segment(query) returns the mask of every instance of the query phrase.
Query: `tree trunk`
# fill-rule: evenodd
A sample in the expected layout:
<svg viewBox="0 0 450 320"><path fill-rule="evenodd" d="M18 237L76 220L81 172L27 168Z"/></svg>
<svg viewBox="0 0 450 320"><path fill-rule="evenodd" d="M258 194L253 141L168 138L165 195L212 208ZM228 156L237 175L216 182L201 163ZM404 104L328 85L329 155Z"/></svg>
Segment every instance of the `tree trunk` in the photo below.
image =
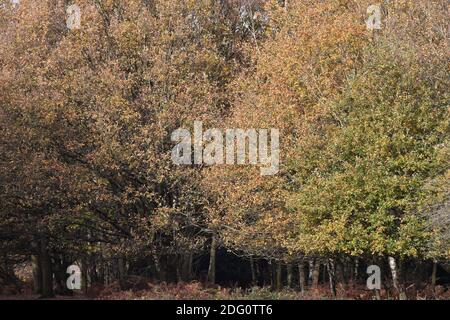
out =
<svg viewBox="0 0 450 320"><path fill-rule="evenodd" d="M82 289L84 294L87 295L88 291L88 265L86 257L82 257L81 260L81 283Z"/></svg>
<svg viewBox="0 0 450 320"><path fill-rule="evenodd" d="M314 263L314 259L310 259L308 262L308 284L311 288L312 287L313 281L313 277Z"/></svg>
<svg viewBox="0 0 450 320"><path fill-rule="evenodd" d="M184 259L182 255L180 254L178 255L176 255L175 263L176 269L176 282L179 283L183 281L183 269Z"/></svg>
<svg viewBox="0 0 450 320"><path fill-rule="evenodd" d="M336 285L338 285L342 288L345 288L346 283L347 285L347 280L345 276L344 263L341 261L340 260L336 261L335 269L336 271Z"/></svg>
<svg viewBox="0 0 450 320"><path fill-rule="evenodd" d="M208 272L208 283L213 284L215 284L216 278L216 257L217 241L216 236L217 235L213 234L211 243L210 254L210 258Z"/></svg>
<svg viewBox="0 0 450 320"><path fill-rule="evenodd" d="M433 261L433 266L431 280L431 284L434 296L435 294L436 296L435 291L436 284L437 278L437 265L438 267L437 261Z"/></svg>
<svg viewBox="0 0 450 320"><path fill-rule="evenodd" d="M192 272L191 267L192 269L192 262L193 256L192 252L188 252L190 253L184 254L183 258L182 271L182 276L181 274L182 281L186 281L187 282L191 280L191 276Z"/></svg>
<svg viewBox="0 0 450 320"><path fill-rule="evenodd" d="M66 280L67 280L68 275L66 272L68 266L65 262L65 258L60 255L55 254L54 257L54 272L56 288L56 293L62 295L71 295L73 292L67 288Z"/></svg>
<svg viewBox="0 0 450 320"><path fill-rule="evenodd" d="M342 267L343 271L343 275L346 286L347 285L351 282L352 275L351 277L352 270L350 266L350 261L352 261L348 258L345 258L343 261Z"/></svg>
<svg viewBox="0 0 450 320"><path fill-rule="evenodd" d="M93 256L90 260L89 264L90 270L89 275L90 273L90 279L91 283L98 283L100 279L98 268L97 259L94 257Z"/></svg>
<svg viewBox="0 0 450 320"><path fill-rule="evenodd" d="M276 280L275 282L276 286L276 290L278 290L278 291L282 289L282 266L281 262L277 262L276 269Z"/></svg>
<svg viewBox="0 0 450 320"><path fill-rule="evenodd" d="M314 289L318 289L318 286L320 274L320 262L317 258L314 262L313 266L312 277L312 288Z"/></svg>
<svg viewBox="0 0 450 320"><path fill-rule="evenodd" d="M194 253L192 252L189 253L188 268L187 279L190 281L192 279L193 275L193 263Z"/></svg>
<svg viewBox="0 0 450 320"><path fill-rule="evenodd" d="M41 298L47 298L54 297L53 284L53 277L51 265L51 261L50 256L48 250L48 241L46 236L42 236L40 242L40 255L41 261L42 283L42 293Z"/></svg>
<svg viewBox="0 0 450 320"><path fill-rule="evenodd" d="M158 254L155 252L152 254L155 266L155 269L157 273L158 280L162 282L163 281L165 281L165 276L163 271L161 267L160 260Z"/></svg>
<svg viewBox="0 0 450 320"><path fill-rule="evenodd" d="M381 300L381 296L380 291L379 289L374 289L375 295L376 300Z"/></svg>
<svg viewBox="0 0 450 320"><path fill-rule="evenodd" d="M359 258L355 258L354 263L354 269L352 275L352 280L354 286L358 281L359 272Z"/></svg>
<svg viewBox="0 0 450 320"><path fill-rule="evenodd" d="M257 286L257 279L255 267L253 258L251 256L250 259L250 264L252 279L252 286Z"/></svg>
<svg viewBox="0 0 450 320"><path fill-rule="evenodd" d="M336 270L335 263L334 259L330 259L332 258L328 259L327 266L328 274L329 278L330 290L334 298L337 294L336 289Z"/></svg>
<svg viewBox="0 0 450 320"><path fill-rule="evenodd" d="M298 264L299 272L299 284L301 293L304 294L305 292L306 287L305 284L305 269L304 262L302 261Z"/></svg>
<svg viewBox="0 0 450 320"><path fill-rule="evenodd" d="M289 263L287 265L287 287L290 288L292 287L293 277L293 264Z"/></svg>
<svg viewBox="0 0 450 320"><path fill-rule="evenodd" d="M259 263L257 259L256 261L254 261L255 272L256 276L256 284L258 287L259 283L261 276L260 264Z"/></svg>
<svg viewBox="0 0 450 320"><path fill-rule="evenodd" d="M394 257L388 257L388 260L391 272L393 283L394 288L396 289L399 295L399 299L402 300L406 300L406 295L402 285L401 284L399 280L399 274L396 262Z"/></svg>
<svg viewBox="0 0 450 320"><path fill-rule="evenodd" d="M267 271L267 275L269 280L270 278L270 284L271 290L275 290L276 288L275 279L274 262L275 261L269 260L268 262Z"/></svg>
<svg viewBox="0 0 450 320"><path fill-rule="evenodd" d="M31 256L32 269L33 277L33 290L35 294L42 294L42 274L41 263L39 255L36 254Z"/></svg>
<svg viewBox="0 0 450 320"><path fill-rule="evenodd" d="M125 285L126 267L125 263L125 259L123 257L119 257L117 263L118 261L118 263L119 283L121 288L124 289Z"/></svg>

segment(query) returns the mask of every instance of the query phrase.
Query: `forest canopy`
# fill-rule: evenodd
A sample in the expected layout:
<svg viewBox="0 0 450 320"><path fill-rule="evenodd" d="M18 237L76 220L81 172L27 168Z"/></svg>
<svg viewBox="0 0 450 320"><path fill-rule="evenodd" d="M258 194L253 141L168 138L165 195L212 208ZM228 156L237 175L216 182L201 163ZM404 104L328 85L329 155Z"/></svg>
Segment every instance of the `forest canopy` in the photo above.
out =
<svg viewBox="0 0 450 320"><path fill-rule="evenodd" d="M378 265L397 298L406 298L405 283L414 282L419 286L436 285L436 272L450 272L449 150L449 4L447 0L383 1L375 12L369 12L370 0L125 0L19 0L0 0L0 288L21 282L15 271L18 265L32 264L34 292L45 297L68 293L66 269L73 264L81 267L83 290L117 281L123 290L131 276L169 283L197 281L210 284L251 286L296 287L302 294L324 282L335 297L338 286L366 282L365 266ZM172 161L172 133L179 128L191 129L198 120L207 128L276 129L280 132L279 169L275 175L261 175L258 165L178 165ZM380 24L368 29L374 13Z"/></svg>

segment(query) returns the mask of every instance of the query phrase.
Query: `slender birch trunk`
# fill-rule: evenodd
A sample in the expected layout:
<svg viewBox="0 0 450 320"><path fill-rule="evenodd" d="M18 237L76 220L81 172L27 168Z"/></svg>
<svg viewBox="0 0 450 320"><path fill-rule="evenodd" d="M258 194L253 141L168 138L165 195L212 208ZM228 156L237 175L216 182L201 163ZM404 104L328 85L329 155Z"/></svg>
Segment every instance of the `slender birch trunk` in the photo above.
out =
<svg viewBox="0 0 450 320"><path fill-rule="evenodd" d="M404 290L402 285L400 283L399 278L399 274L396 261L394 257L388 257L388 260L391 272L393 283L394 288L396 289L399 295L399 299L402 300L406 300L407 298Z"/></svg>

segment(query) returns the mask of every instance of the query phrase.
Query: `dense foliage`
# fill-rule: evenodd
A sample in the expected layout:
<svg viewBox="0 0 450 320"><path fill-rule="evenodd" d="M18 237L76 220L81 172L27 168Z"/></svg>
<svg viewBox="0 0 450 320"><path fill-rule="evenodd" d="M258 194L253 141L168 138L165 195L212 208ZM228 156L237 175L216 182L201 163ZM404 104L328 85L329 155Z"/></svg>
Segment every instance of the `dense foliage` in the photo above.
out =
<svg viewBox="0 0 450 320"><path fill-rule="evenodd" d="M435 286L438 266L446 268L450 259L449 169L449 55L448 0L384 1L381 30L367 30L369 0L328 0L257 1L253 0L75 0L81 11L81 28L69 29L66 25L66 9L72 2L61 0L21 0L18 4L0 0L0 241L0 286L18 281L13 268L24 262L32 262L35 292L47 296L66 292L67 266L74 264L81 266L84 290L97 283L107 284L117 280L124 289L130 276L137 275L167 282L199 280L211 283L222 282L291 287L295 278L302 292L320 281L329 282L334 295L337 283L365 282L365 265L378 264L388 274L399 297L404 298L404 281L431 282ZM281 130L281 167L277 175L261 176L257 167L249 165L181 166L173 164L171 135L177 128L192 128L195 120L210 128L275 128ZM320 279L321 267L328 272L329 279ZM228 269L220 280L215 271Z"/></svg>

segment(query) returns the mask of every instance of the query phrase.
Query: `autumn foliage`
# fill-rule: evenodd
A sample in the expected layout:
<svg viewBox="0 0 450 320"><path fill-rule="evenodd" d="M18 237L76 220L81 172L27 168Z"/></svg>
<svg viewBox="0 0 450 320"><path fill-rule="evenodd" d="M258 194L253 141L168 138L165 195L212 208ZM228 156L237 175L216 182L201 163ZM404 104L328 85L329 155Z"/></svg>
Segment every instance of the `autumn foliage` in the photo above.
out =
<svg viewBox="0 0 450 320"><path fill-rule="evenodd" d="M198 283L250 286L292 287L302 292L329 284L331 297L365 284L367 265L379 265L383 275L382 298L406 298L406 283L413 283L421 290L435 286L449 271L450 248L449 177L449 55L448 0L385 1L380 7L381 30L367 30L369 0L214 1L208 0L75 0L81 11L81 28L71 29L66 26L68 0L22 0L16 6L8 0L0 1L0 287L21 283L16 267L32 263L34 292L43 295L68 294L66 268L74 264L81 266L83 291L101 284L103 289L116 285L126 291L129 277L140 277L161 283L167 292L151 284L146 298L162 298L180 290L183 297L195 290L195 298L240 298L241 292L203 287ZM211 128L275 128L281 130L280 171L274 176L260 176L258 167L249 165L183 166L173 164L171 133L178 128L192 128L195 120ZM275 296L255 288L255 292L275 298L299 298L296 292ZM143 298L132 293L117 298Z"/></svg>

